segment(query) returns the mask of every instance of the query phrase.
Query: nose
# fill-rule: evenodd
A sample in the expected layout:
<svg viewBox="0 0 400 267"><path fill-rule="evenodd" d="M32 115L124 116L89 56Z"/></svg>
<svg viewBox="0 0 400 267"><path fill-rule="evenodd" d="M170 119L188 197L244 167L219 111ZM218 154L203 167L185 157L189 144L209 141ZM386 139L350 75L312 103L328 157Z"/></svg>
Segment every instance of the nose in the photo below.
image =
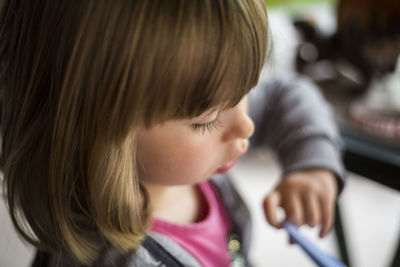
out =
<svg viewBox="0 0 400 267"><path fill-rule="evenodd" d="M247 113L247 101L245 97L244 99L239 102L237 106L236 106L231 110L230 119L230 123L225 132L223 137L224 141L228 141L239 138L242 139L247 139L253 134L254 130L254 123Z"/></svg>

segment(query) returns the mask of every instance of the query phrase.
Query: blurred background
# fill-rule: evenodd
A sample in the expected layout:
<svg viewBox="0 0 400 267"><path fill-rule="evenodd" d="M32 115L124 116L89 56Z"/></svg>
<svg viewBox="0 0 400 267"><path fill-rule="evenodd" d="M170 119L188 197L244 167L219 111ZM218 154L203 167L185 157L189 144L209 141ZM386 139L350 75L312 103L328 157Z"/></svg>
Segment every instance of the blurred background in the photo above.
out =
<svg viewBox="0 0 400 267"><path fill-rule="evenodd" d="M348 266L363 267L400 267L400 83L400 0L372 0L300 1L266 0L273 43L273 58L268 67L270 71L280 75L290 72L296 72L309 76L318 84L323 94L332 105L345 147L344 162L349 173L348 181L344 191L338 201L335 228L328 237L323 240L318 239L318 229L303 227L300 229L324 250L342 259ZM276 230L265 224L261 209L262 198L265 194L265 188L272 189L279 179L280 171L273 154L263 151L258 151L243 159L234 171L236 183L251 207L255 223L254 247L252 256L256 266L315 266L299 248L288 244L288 238L284 230Z"/></svg>
<svg viewBox="0 0 400 267"><path fill-rule="evenodd" d="M273 43L273 56L268 66L270 72L280 74L298 72L310 77L320 86L321 90L333 107L345 146L344 161L349 173L347 185L338 202L335 229L323 241L318 238L318 230L302 226L301 231L313 240L324 250L343 259L351 267L390 267L400 266L400 80L400 0L266 0ZM243 158L233 170L234 181L249 205L254 222L254 243L251 256L256 267L269 266L295 266L306 267L314 265L298 247L288 244L288 238L284 230L276 230L266 223L261 210L262 197L279 181L280 169L273 155L267 151L256 151ZM33 254L33 249L18 239L11 224L2 198L0 204L0 267L28 266Z"/></svg>

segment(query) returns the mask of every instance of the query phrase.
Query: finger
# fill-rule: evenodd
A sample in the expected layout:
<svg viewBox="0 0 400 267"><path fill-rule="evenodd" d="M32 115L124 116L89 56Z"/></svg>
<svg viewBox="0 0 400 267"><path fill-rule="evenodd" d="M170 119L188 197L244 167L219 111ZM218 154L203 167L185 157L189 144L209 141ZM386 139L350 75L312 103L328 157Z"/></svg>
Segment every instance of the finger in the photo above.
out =
<svg viewBox="0 0 400 267"><path fill-rule="evenodd" d="M306 221L309 226L313 227L321 223L321 213L318 200L318 196L315 194L309 193L311 194L306 194L304 197L304 205L305 215Z"/></svg>
<svg viewBox="0 0 400 267"><path fill-rule="evenodd" d="M321 225L320 236L321 238L325 237L331 228L334 220L334 198L327 197L322 195L320 204L321 208L321 216L322 214L321 221Z"/></svg>
<svg viewBox="0 0 400 267"><path fill-rule="evenodd" d="M275 191L273 191L270 195L265 198L263 203L264 211L266 218L270 225L271 225L277 228L281 228L281 224L278 218L276 213L277 209L281 204L281 196L279 192Z"/></svg>
<svg viewBox="0 0 400 267"><path fill-rule="evenodd" d="M304 214L302 202L300 197L296 194L292 194L284 199L283 208L285 209L287 220L298 226L302 225L304 222Z"/></svg>

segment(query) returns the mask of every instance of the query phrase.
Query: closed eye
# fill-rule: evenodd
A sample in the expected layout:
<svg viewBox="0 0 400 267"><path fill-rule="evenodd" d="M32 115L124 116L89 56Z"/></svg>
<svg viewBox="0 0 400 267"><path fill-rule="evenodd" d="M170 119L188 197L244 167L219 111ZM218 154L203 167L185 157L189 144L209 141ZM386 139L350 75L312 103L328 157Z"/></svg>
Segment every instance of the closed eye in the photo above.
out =
<svg viewBox="0 0 400 267"><path fill-rule="evenodd" d="M220 122L219 116L214 120L206 123L200 124L192 124L192 128L197 132L204 134L206 131L211 132L214 130L218 129L221 125L221 120Z"/></svg>

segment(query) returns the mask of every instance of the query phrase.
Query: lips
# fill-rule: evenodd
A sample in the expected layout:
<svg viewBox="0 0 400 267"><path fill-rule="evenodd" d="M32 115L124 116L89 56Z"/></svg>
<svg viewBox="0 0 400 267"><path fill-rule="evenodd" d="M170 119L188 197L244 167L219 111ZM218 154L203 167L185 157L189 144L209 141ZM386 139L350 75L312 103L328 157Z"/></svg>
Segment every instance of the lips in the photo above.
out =
<svg viewBox="0 0 400 267"><path fill-rule="evenodd" d="M239 159L234 159L236 160L233 160L229 162L225 165L216 170L217 173L224 173L226 172L234 166L238 160Z"/></svg>
<svg viewBox="0 0 400 267"><path fill-rule="evenodd" d="M246 146L243 152L238 155L240 156L238 156L234 159L223 166L217 169L215 172L220 174L225 173L229 170L237 163L238 159L242 156L247 152L248 146Z"/></svg>

